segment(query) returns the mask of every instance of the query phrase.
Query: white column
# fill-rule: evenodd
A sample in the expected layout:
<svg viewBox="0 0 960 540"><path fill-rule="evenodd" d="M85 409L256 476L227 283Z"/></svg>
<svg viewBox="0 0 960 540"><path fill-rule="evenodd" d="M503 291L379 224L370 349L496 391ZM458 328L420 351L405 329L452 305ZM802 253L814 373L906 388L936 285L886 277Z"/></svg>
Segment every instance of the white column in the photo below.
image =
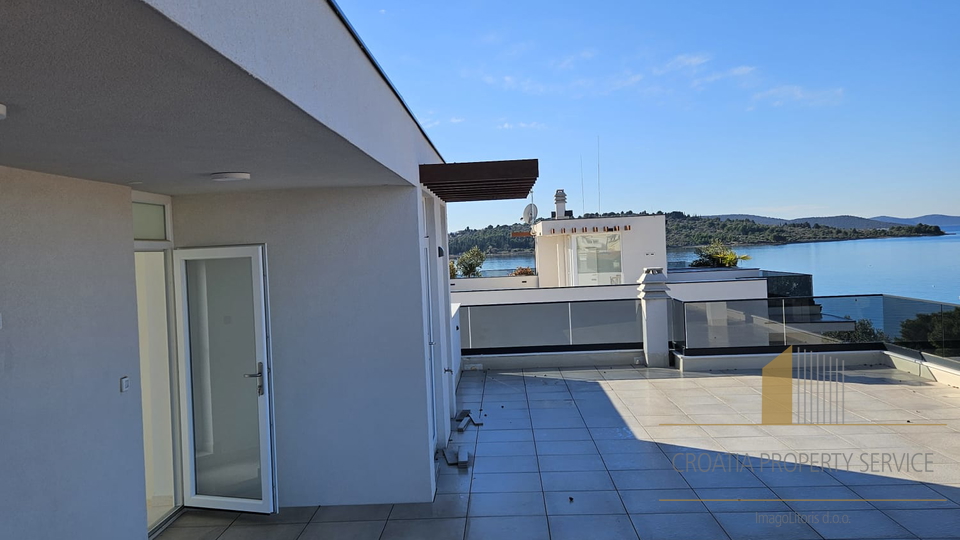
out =
<svg viewBox="0 0 960 540"><path fill-rule="evenodd" d="M642 327L644 356L648 367L669 367L669 318L668 303L671 299L662 267L644 268L644 273L638 281L638 288L642 309Z"/></svg>

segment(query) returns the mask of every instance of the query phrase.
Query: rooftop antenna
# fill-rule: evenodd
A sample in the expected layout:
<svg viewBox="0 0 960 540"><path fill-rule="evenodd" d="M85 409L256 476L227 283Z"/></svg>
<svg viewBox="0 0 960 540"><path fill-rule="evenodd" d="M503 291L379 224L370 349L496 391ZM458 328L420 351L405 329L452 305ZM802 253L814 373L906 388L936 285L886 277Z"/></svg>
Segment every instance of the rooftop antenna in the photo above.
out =
<svg viewBox="0 0 960 540"><path fill-rule="evenodd" d="M598 197L598 214L602 217L601 195L600 182L600 138L598 134L597 139L597 171L598 179L597 177Z"/></svg>
<svg viewBox="0 0 960 540"><path fill-rule="evenodd" d="M585 192L584 185L583 166L582 153L580 156L580 165L581 187L581 192L582 212L582 216L585 215Z"/></svg>

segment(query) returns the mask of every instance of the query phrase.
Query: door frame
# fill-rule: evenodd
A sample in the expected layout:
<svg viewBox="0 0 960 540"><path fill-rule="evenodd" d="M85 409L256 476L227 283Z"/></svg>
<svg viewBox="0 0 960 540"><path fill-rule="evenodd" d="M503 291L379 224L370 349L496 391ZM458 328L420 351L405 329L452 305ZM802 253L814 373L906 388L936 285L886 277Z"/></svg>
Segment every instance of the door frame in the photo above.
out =
<svg viewBox="0 0 960 540"><path fill-rule="evenodd" d="M277 498L273 411L272 356L270 348L270 332L267 281L266 248L263 244L178 248L173 250L173 271L175 310L176 315L177 361L180 388L181 480L183 506L260 513L274 513L278 510ZM264 393L258 400L258 412L260 447L261 501L196 494L191 361L189 346L189 320L186 299L186 261L191 260L245 258L251 259L253 279L255 323L262 327L255 338L257 362L263 362L263 382Z"/></svg>

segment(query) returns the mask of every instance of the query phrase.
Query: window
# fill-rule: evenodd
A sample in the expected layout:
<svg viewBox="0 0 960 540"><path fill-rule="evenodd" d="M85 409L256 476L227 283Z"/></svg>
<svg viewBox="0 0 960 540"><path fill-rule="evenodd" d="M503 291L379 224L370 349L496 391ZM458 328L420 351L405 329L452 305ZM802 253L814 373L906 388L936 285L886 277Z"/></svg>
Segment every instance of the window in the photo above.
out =
<svg viewBox="0 0 960 540"><path fill-rule="evenodd" d="M584 235L576 236L577 285L600 285L619 284L621 280L621 240L620 233L614 234Z"/></svg>
<svg viewBox="0 0 960 540"><path fill-rule="evenodd" d="M133 217L134 239L142 241L161 241L168 240L166 232L166 210L164 204L157 204L138 202L133 202Z"/></svg>

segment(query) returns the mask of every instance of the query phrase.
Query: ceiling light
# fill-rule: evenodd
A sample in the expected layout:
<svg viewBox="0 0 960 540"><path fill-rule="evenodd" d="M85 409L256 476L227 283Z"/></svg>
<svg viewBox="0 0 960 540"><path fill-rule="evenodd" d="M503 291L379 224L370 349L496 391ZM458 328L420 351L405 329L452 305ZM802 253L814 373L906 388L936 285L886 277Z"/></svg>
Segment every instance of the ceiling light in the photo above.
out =
<svg viewBox="0 0 960 540"><path fill-rule="evenodd" d="M2 104L0 104L0 120L2 120L6 118L7 114L7 109L6 105Z"/></svg>
<svg viewBox="0 0 960 540"><path fill-rule="evenodd" d="M214 173L210 175L211 180L218 182L227 182L245 180L249 180L251 177L250 173L244 172L222 172L220 173Z"/></svg>

